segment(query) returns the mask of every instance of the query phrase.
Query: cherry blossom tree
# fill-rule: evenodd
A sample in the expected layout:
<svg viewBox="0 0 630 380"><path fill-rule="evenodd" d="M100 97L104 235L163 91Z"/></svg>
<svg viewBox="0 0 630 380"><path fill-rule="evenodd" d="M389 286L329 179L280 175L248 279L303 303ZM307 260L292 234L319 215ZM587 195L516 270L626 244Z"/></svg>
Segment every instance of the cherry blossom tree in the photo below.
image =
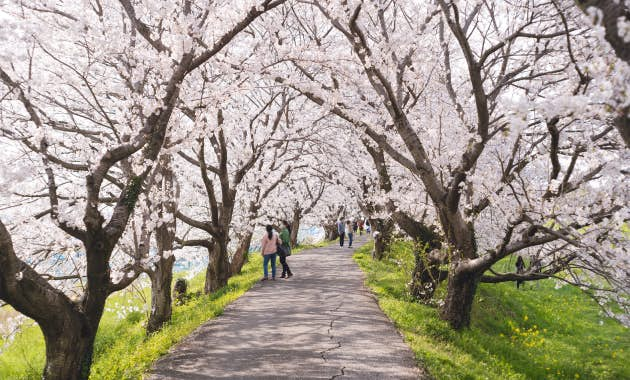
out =
<svg viewBox="0 0 630 380"><path fill-rule="evenodd" d="M587 15L591 22L584 20L580 25L586 25L592 22L593 28L582 35L587 41L582 42L585 51L575 53L574 64L580 65L586 69L582 75L585 80L594 82L588 94L593 100L598 99L609 106L611 115L609 122L621 136L626 146L630 148L630 107L628 97L628 84L627 78L630 72L630 4L626 1L602 0L576 0L575 4ZM566 28L570 20L583 18L572 7L557 5L561 19Z"/></svg>
<svg viewBox="0 0 630 380"><path fill-rule="evenodd" d="M605 30L604 37L614 50L617 56L630 65L630 39L628 36L630 32L630 6L626 0L617 1L613 0L575 0L576 5L585 12L591 15L595 24L601 24Z"/></svg>
<svg viewBox="0 0 630 380"><path fill-rule="evenodd" d="M176 227L175 213L179 196L172 165L172 154L168 152L169 143L165 140L165 149L158 160L156 168L147 180L144 193L140 195L137 204L137 210L118 244L118 265L111 264L120 278L117 282L119 288L125 288L134 281L144 272L150 278L151 302L149 317L146 326L147 334L153 333L161 329L163 325L171 319L172 307L171 288L175 258L173 253Z"/></svg>
<svg viewBox="0 0 630 380"><path fill-rule="evenodd" d="M477 3L441 1L420 9L407 3L314 2L315 6L335 31L321 27L322 21L311 8L296 12L309 54L304 54L304 44L269 65L269 76L299 92L360 131L416 178L423 191L428 195L447 244L445 259L449 263L447 293L441 315L455 328L467 327L476 287L480 280L491 282L548 278L564 272L562 279L592 290L592 294L607 293L626 308L627 278L619 269L628 261L627 243L620 230L627 217L625 182L617 180L627 172L619 164L628 152L616 149L601 151L617 137L602 133L608 126L592 117L601 107L584 96L588 83L569 46L580 32L576 25L562 23L562 13L554 3L504 2ZM526 275L485 275L496 262L513 253L531 256L534 264ZM591 276L576 276L576 268L587 268ZM591 197L587 205L579 200L584 193Z"/></svg>
<svg viewBox="0 0 630 380"><path fill-rule="evenodd" d="M183 2L130 0L59 3L34 0L2 5L0 40L9 47L0 52L0 265L0 299L39 324L46 340L45 379L88 379L95 336L109 295L130 285L144 272L151 278L152 303L147 332L154 332L170 319L174 248L201 247L208 253L205 293L219 289L243 267L257 226L290 219L295 244L300 225L323 225L328 240L337 238L336 221L364 215L371 221L376 241L375 258L382 257L397 226L417 243L410 291L416 298L441 304L441 316L455 329L468 326L478 284L547 279L580 287L613 316L630 325L630 256L628 240L630 177L628 141L629 79L627 1L439 0L420 3L416 1L307 0L286 3L282 0ZM523 256L529 265L524 271L500 273L496 264L512 256ZM435 289L444 281L445 299L435 300Z"/></svg>
<svg viewBox="0 0 630 380"><path fill-rule="evenodd" d="M206 131L199 129L196 145L191 147L191 152L182 151L180 155L190 164L198 168L206 199L206 205L200 206L197 200L191 199L194 214L180 207L177 213L177 219L192 227L205 232L208 236L198 239L179 239L182 246L201 246L208 250L209 258L204 291L210 293L225 285L231 274L228 247L233 226L233 219L240 189L246 184L246 177L258 163L276 152L270 147L274 144L286 144L281 137L285 135L281 126L286 117L290 100L286 93L278 92L266 93L261 90L259 94L251 93L247 95L239 93L232 95L231 102L219 104L214 108L207 107L198 115L189 113L190 119ZM264 191L262 186L267 182L273 184L282 179L282 170L272 166L269 173L265 173L257 179L260 183L258 191ZM256 213L256 203L250 207Z"/></svg>
<svg viewBox="0 0 630 380"><path fill-rule="evenodd" d="M37 1L8 5L1 10L14 20L16 34L20 34L12 49L3 53L0 78L4 91L2 129L3 137L20 142L38 163L35 171L45 179L49 209L42 213L63 232L67 252L78 246L84 253L78 273L62 277L41 273L29 264L29 245L14 245L12 236L30 226L0 223L0 298L38 323L46 340L46 362L44 377L50 379L88 379L94 341L107 297L123 286L112 281L109 263L112 253L125 230L139 196L153 170L168 132L187 75L206 63L258 17L285 1L250 2L247 7L209 6L199 7L191 2L155 4L122 1L53 5ZM49 280L85 279L83 294L73 299Z"/></svg>

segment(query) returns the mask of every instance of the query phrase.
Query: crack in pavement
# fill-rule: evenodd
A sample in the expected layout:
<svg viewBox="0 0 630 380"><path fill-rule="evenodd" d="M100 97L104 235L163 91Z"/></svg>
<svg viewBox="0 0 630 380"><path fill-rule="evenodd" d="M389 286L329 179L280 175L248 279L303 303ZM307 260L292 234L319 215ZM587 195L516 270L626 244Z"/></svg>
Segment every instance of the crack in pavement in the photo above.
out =
<svg viewBox="0 0 630 380"><path fill-rule="evenodd" d="M337 346L333 347L320 351L320 355L322 359L327 363L327 359L326 354L332 351L338 349L342 347L341 341L336 341ZM340 316L334 316L334 315L330 322L327 332L330 340L332 340L336 337L332 334L333 326L335 321L341 318ZM344 302L341 302L338 306L334 308L329 310L328 313L333 313L340 310L339 309L343 306Z"/></svg>
<svg viewBox="0 0 630 380"><path fill-rule="evenodd" d="M327 350L320 351L320 355L323 360L325 361L329 360L325 357L327 353L340 348L342 347L341 342L336 342L337 344L337 346L331 348L325 349Z"/></svg>
<svg viewBox="0 0 630 380"><path fill-rule="evenodd" d="M418 380L420 374L412 352L379 307L364 284L364 275L352 258L352 251L331 246L310 250L292 259L291 266L300 275L287 282L268 282L257 284L236 301L220 316L202 325L153 365L149 380L171 380L188 378L257 379L283 378L316 379L377 379ZM273 321L271 332L269 321Z"/></svg>
<svg viewBox="0 0 630 380"><path fill-rule="evenodd" d="M330 378L330 380L335 380L333 379L339 378L345 376L345 371L344 371L346 367L345 366L340 369L341 374L335 375Z"/></svg>

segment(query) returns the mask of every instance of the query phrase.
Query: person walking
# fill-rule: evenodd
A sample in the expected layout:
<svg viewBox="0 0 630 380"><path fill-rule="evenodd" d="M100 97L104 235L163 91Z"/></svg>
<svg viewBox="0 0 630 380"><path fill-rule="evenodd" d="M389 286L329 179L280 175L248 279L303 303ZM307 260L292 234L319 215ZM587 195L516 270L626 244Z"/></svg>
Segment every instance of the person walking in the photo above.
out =
<svg viewBox="0 0 630 380"><path fill-rule="evenodd" d="M262 281L268 280L268 265L271 261L272 280L275 280L276 268L276 254L278 250L278 246L280 241L278 235L273 232L273 227L270 225L266 225L266 233L263 237L261 243L261 253L263 256L263 268L264 276L262 279Z"/></svg>
<svg viewBox="0 0 630 380"><path fill-rule="evenodd" d="M344 223L340 220L338 218L337 224L339 239L340 247L344 247L345 229Z"/></svg>
<svg viewBox="0 0 630 380"><path fill-rule="evenodd" d="M352 222L349 220L347 220L346 223L346 229L349 243L348 248L352 248L353 239L353 235L354 235Z"/></svg>
<svg viewBox="0 0 630 380"><path fill-rule="evenodd" d="M291 228L289 224L286 220L282 220L283 227L279 235L281 243L281 247L279 247L278 252L280 258L280 262L283 268L281 278L289 278L293 276L291 271L287 262L287 257L290 256L291 252L290 240Z"/></svg>
<svg viewBox="0 0 630 380"><path fill-rule="evenodd" d="M359 219L358 222L358 231L360 237L364 231L364 223L363 219Z"/></svg>

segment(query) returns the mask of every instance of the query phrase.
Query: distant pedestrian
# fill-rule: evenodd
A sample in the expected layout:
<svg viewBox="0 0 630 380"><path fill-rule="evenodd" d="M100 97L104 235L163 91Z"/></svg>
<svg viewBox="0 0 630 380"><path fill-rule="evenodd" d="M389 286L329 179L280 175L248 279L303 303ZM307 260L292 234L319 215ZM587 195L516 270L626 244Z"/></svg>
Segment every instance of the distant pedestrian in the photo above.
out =
<svg viewBox="0 0 630 380"><path fill-rule="evenodd" d="M350 220L347 220L346 223L346 229L349 243L348 248L350 248L352 247L353 239L353 235L354 235L352 223Z"/></svg>
<svg viewBox="0 0 630 380"><path fill-rule="evenodd" d="M291 232L291 228L288 222L286 220L282 221L283 227L280 233L279 238L280 236L281 245L278 250L279 257L283 268L281 278L289 278L293 276L291 271L287 262L287 257L291 255L290 236Z"/></svg>
<svg viewBox="0 0 630 380"><path fill-rule="evenodd" d="M355 234L358 232L358 223L356 218L352 223L352 229Z"/></svg>
<svg viewBox="0 0 630 380"><path fill-rule="evenodd" d="M370 223L368 219L365 220L366 231L369 235L371 232L371 227Z"/></svg>
<svg viewBox="0 0 630 380"><path fill-rule="evenodd" d="M345 229L344 223L340 220L338 220L337 223L337 228L338 230L340 247L344 247Z"/></svg>
<svg viewBox="0 0 630 380"><path fill-rule="evenodd" d="M361 236L364 231L364 221L361 219L359 219L358 224L358 228L359 236Z"/></svg>
<svg viewBox="0 0 630 380"><path fill-rule="evenodd" d="M263 237L261 243L261 253L263 256L263 268L264 276L262 279L263 281L268 280L268 265L271 261L272 276L272 280L275 280L276 266L276 255L278 247L280 241L278 235L273 232L273 228L271 225L267 225L266 228L267 233Z"/></svg>

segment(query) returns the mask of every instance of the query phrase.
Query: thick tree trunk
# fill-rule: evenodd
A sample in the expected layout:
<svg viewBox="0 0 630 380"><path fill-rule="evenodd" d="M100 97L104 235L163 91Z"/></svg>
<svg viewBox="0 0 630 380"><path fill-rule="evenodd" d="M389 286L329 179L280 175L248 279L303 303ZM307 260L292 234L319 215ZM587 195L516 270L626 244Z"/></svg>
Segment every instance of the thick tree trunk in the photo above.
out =
<svg viewBox="0 0 630 380"><path fill-rule="evenodd" d="M438 209L441 223L447 239L452 249L452 254L448 277L447 294L440 314L442 319L446 320L454 329L460 329L469 326L473 302L478 283L483 269L464 268L465 263L478 257L476 239L472 223L465 221L458 212L454 212L446 206Z"/></svg>
<svg viewBox="0 0 630 380"><path fill-rule="evenodd" d="M55 316L46 320L40 320L39 325L42 331L46 345L46 361L42 378L48 380L87 380L90 375L90 368L92 364L92 354L94 350L94 341L100 318L100 314L91 319L74 309L51 309L50 311ZM94 310L99 310L98 306Z"/></svg>
<svg viewBox="0 0 630 380"><path fill-rule="evenodd" d="M163 223L158 226L155 233L158 255L160 259L155 270L148 272L151 279L151 298L152 302L151 311L147 325L146 332L149 334L159 331L166 322L170 321L172 314L172 297L171 293L173 274L173 267L175 260L172 250L174 245L176 222L174 217L167 223ZM165 155L160 162L160 168L163 180L161 186L163 191L170 196L170 200L160 201L158 217L163 218L167 215L175 215L176 210L175 197L174 175L171 166L171 156Z"/></svg>
<svg viewBox="0 0 630 380"><path fill-rule="evenodd" d="M337 239L339 236L336 224L332 223L334 224L327 224L323 226L323 227L325 231L325 236L326 240L331 241Z"/></svg>
<svg viewBox="0 0 630 380"><path fill-rule="evenodd" d="M151 281L151 312L147 324L146 331L148 335L160 330L166 322L170 321L172 314L172 297L171 292L173 275L174 255L165 259L163 258L158 262L157 267L153 272L149 274Z"/></svg>
<svg viewBox="0 0 630 380"><path fill-rule="evenodd" d="M378 218L370 219L370 223L372 231L374 238L374 243L373 258L376 260L381 260L384 256L385 252L389 250L391 243L394 225L393 221L391 219L385 220Z"/></svg>
<svg viewBox="0 0 630 380"><path fill-rule="evenodd" d="M440 312L441 318L449 323L453 329L460 329L470 326L471 315L474 298L481 275L475 272L461 271L457 271L457 264L450 267L447 289L447 295L444 301L445 302Z"/></svg>
<svg viewBox="0 0 630 380"><path fill-rule="evenodd" d="M227 246L226 239L222 239L217 241L210 252L206 275L204 290L205 294L209 294L217 290L226 285L230 276L230 269Z"/></svg>
<svg viewBox="0 0 630 380"><path fill-rule="evenodd" d="M296 247L298 244L298 234L300 226L301 220L301 212L302 210L298 208L294 208L293 213L293 217L291 223L290 243L292 247Z"/></svg>
<svg viewBox="0 0 630 380"><path fill-rule="evenodd" d="M46 362L42 378L48 380L78 380L88 379L92 362L93 347L97 328L90 327L89 323L82 314L72 312L66 315L57 315L61 322L50 326L40 324L45 339L46 353Z"/></svg>
<svg viewBox="0 0 630 380"><path fill-rule="evenodd" d="M253 236L253 232L247 232L242 238L240 242L232 259L230 266L230 271L231 275L235 275L241 272L243 266L248 260L249 254L249 250L251 242Z"/></svg>

